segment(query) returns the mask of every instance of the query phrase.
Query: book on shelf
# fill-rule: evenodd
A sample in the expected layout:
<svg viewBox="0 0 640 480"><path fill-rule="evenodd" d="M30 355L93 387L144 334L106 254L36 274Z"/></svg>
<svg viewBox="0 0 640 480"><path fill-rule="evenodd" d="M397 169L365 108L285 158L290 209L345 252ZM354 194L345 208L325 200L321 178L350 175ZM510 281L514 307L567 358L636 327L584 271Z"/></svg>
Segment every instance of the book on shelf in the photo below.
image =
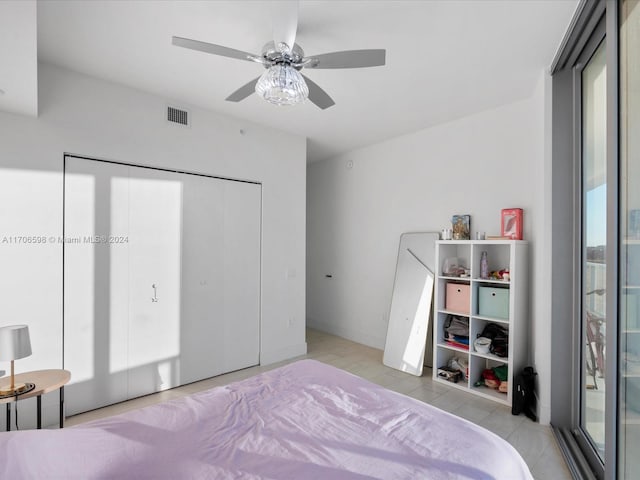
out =
<svg viewBox="0 0 640 480"><path fill-rule="evenodd" d="M509 239L519 240L523 240L523 209L519 208L509 208L501 210L501 235L509 237Z"/></svg>
<svg viewBox="0 0 640 480"><path fill-rule="evenodd" d="M486 238L486 240L511 240L512 238L507 236L495 235L488 235L484 238Z"/></svg>

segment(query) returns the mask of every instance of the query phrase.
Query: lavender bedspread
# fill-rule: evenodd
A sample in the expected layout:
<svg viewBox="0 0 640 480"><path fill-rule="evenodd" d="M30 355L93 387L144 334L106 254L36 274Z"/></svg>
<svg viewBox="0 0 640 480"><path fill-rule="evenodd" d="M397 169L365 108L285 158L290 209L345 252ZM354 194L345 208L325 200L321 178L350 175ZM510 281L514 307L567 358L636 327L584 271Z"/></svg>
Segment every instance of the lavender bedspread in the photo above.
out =
<svg viewBox="0 0 640 480"><path fill-rule="evenodd" d="M7 479L225 479L410 479L532 479L528 468L518 453L505 441L487 430L421 402L390 391L333 367L311 360L303 360L242 381L143 409L61 430L20 431L0 434L0 478Z"/></svg>

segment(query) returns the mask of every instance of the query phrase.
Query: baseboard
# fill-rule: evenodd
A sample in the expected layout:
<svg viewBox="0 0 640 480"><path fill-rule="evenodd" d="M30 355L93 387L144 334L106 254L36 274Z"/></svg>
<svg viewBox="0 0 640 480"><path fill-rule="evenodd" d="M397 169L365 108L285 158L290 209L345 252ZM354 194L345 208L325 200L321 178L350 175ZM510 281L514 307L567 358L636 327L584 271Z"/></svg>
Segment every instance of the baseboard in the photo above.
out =
<svg viewBox="0 0 640 480"><path fill-rule="evenodd" d="M307 343L304 342L299 344L289 346L274 350L263 350L260 354L260 365L267 365L290 359L299 356L307 354Z"/></svg>
<svg viewBox="0 0 640 480"><path fill-rule="evenodd" d="M538 402L538 420L541 425L550 425L551 412L550 407L546 406L541 406Z"/></svg>
<svg viewBox="0 0 640 480"><path fill-rule="evenodd" d="M307 326L310 328L341 337L363 345L381 350L384 349L385 342L385 338L381 338L361 331L357 329L350 328L343 326L331 325L324 323L318 322L307 317Z"/></svg>

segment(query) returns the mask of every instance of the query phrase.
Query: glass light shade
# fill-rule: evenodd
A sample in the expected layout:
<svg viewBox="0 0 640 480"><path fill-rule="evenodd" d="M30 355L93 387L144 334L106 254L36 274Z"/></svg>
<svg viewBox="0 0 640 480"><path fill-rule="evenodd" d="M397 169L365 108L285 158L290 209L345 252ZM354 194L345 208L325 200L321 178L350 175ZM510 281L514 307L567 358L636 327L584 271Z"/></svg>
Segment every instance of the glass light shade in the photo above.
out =
<svg viewBox="0 0 640 480"><path fill-rule="evenodd" d="M278 105L293 105L302 102L307 98L309 93L308 88L301 74L294 68L289 65L283 64L276 64L267 69L262 75L258 81L255 88L256 93L269 102Z"/></svg>

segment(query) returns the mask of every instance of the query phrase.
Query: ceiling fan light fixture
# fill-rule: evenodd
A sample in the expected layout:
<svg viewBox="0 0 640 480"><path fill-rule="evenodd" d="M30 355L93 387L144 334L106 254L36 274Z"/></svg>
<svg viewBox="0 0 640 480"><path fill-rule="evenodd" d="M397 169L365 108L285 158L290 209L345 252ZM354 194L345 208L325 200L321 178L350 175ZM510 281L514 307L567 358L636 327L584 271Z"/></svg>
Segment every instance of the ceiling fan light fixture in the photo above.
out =
<svg viewBox="0 0 640 480"><path fill-rule="evenodd" d="M280 63L271 66L263 73L256 84L255 90L257 94L269 102L276 105L294 105L303 102L308 97L309 93L308 87L301 74L292 66L285 63Z"/></svg>

